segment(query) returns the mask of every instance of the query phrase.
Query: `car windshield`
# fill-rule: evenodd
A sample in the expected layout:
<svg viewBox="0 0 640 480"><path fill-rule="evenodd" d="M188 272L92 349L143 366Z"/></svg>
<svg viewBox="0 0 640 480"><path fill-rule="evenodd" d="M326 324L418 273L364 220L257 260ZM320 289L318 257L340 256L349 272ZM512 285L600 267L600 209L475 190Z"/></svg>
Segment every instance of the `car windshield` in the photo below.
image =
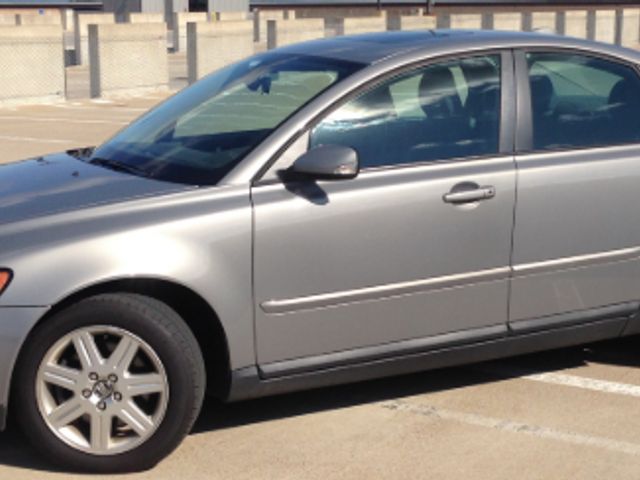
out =
<svg viewBox="0 0 640 480"><path fill-rule="evenodd" d="M110 140L93 151L89 159L90 163L132 174L165 181L196 185L215 185L228 173L254 148L288 118L324 90L362 68L362 64L306 55L269 52L251 58L218 71L181 92L137 120Z"/></svg>

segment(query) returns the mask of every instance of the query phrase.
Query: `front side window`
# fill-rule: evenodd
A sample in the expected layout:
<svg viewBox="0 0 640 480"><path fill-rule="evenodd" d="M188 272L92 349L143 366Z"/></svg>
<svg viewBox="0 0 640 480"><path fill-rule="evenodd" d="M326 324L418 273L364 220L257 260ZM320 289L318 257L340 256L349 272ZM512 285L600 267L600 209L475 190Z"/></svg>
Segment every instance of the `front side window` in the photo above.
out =
<svg viewBox="0 0 640 480"><path fill-rule="evenodd" d="M497 153L499 148L500 112L500 55L491 55L456 60L430 65L392 79L353 99L333 112L311 131L310 147L326 144L349 146L358 152L362 168L369 168L466 157L478 157Z"/></svg>
<svg viewBox="0 0 640 480"><path fill-rule="evenodd" d="M630 67L603 59L567 53L529 53L527 56L532 100L533 144L535 150L546 150L627 144L640 141L640 80L636 72Z"/></svg>
<svg viewBox="0 0 640 480"><path fill-rule="evenodd" d="M329 58L269 52L249 59L221 70L184 90L144 116L94 151L89 161L98 164L165 181L197 185L212 185L217 183L239 163L245 155L259 144L283 122L321 92L360 69L364 65Z"/></svg>

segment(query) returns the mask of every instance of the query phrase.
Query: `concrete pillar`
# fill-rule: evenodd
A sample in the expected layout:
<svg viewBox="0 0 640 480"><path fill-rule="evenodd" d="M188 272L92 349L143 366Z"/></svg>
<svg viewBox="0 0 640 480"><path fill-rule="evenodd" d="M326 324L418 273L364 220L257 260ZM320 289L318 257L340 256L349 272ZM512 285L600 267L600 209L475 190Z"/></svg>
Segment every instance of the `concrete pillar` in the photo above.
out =
<svg viewBox="0 0 640 480"><path fill-rule="evenodd" d="M596 34L596 10L589 10L587 14L587 29L586 27L587 35L587 39L591 40L595 40Z"/></svg>
<svg viewBox="0 0 640 480"><path fill-rule="evenodd" d="M61 13L62 24L65 31L69 32L73 32L75 26L74 17L74 13L73 9L63 9Z"/></svg>
<svg viewBox="0 0 640 480"><path fill-rule="evenodd" d="M285 19L285 12L278 10L260 10L258 16L256 26L256 30L254 33L255 41L266 45L267 37L267 20L281 20Z"/></svg>
<svg viewBox="0 0 640 480"><path fill-rule="evenodd" d="M559 11L561 12L556 12L556 25L555 30L557 34L562 35L566 35L566 12L564 11Z"/></svg>
<svg viewBox="0 0 640 480"><path fill-rule="evenodd" d="M521 27L522 31L529 32L533 31L533 26L532 13L530 12L523 12L522 15L522 20Z"/></svg>
<svg viewBox="0 0 640 480"><path fill-rule="evenodd" d="M324 38L324 19L298 19L296 20L269 20L268 25L267 48L270 49L284 46L295 43L322 38Z"/></svg>
<svg viewBox="0 0 640 480"><path fill-rule="evenodd" d="M134 24L159 23L165 23L165 17L163 13L131 13L129 16L129 23Z"/></svg>
<svg viewBox="0 0 640 480"><path fill-rule="evenodd" d="M163 22L141 24L89 25L89 54L91 98L143 94L155 91L167 90L169 81L166 45L167 29Z"/></svg>
<svg viewBox="0 0 640 480"><path fill-rule="evenodd" d="M437 15L436 20L436 28L439 29L447 29L451 28L451 15L448 13L442 13Z"/></svg>
<svg viewBox="0 0 640 480"><path fill-rule="evenodd" d="M457 29L482 29L482 14L452 14L450 23L452 28Z"/></svg>
<svg viewBox="0 0 640 480"><path fill-rule="evenodd" d="M482 16L482 21L481 28L487 30L493 30L494 28L494 19L493 14L489 13L483 13Z"/></svg>
<svg viewBox="0 0 640 480"><path fill-rule="evenodd" d="M74 41L76 56L76 63L79 65L87 65L89 56L88 51L88 25L93 24L115 24L115 18L113 14L103 13L75 13Z"/></svg>
<svg viewBox="0 0 640 480"><path fill-rule="evenodd" d="M585 39L588 38L588 15L587 11L579 10L568 10L565 14L565 35L573 37Z"/></svg>
<svg viewBox="0 0 640 480"><path fill-rule="evenodd" d="M386 31L387 21L385 16L375 17L345 18L343 24L343 34L348 35L375 32L382 32Z"/></svg>
<svg viewBox="0 0 640 480"><path fill-rule="evenodd" d="M400 14L396 13L397 12L393 12L387 15L387 25L386 27L387 31L397 31L401 30L401 21Z"/></svg>
<svg viewBox="0 0 640 480"><path fill-rule="evenodd" d="M253 21L228 21L226 22L207 22L189 23L187 27L187 58L189 83L193 83L204 76L225 66L254 54L253 29Z"/></svg>
<svg viewBox="0 0 640 480"><path fill-rule="evenodd" d="M522 31L522 17L521 13L515 12L510 12L506 13L498 13L494 14L494 30Z"/></svg>
<svg viewBox="0 0 640 480"><path fill-rule="evenodd" d="M615 43L616 31L616 14L615 10L596 10L595 17L596 22L595 27L595 40L598 41L608 43Z"/></svg>
<svg viewBox="0 0 640 480"><path fill-rule="evenodd" d="M400 26L401 30L419 30L436 29L436 16L400 16Z"/></svg>
<svg viewBox="0 0 640 480"><path fill-rule="evenodd" d="M547 11L545 12L532 12L532 22L531 26L533 31L542 31L552 33L557 33L557 25L556 12Z"/></svg>
<svg viewBox="0 0 640 480"><path fill-rule="evenodd" d="M260 38L260 28L261 14L260 10L257 9L253 11L253 41L255 42L259 42Z"/></svg>
<svg viewBox="0 0 640 480"><path fill-rule="evenodd" d="M182 52L186 51L187 45L187 24L193 22L207 22L207 12L179 12L174 14L173 27L173 50L176 52Z"/></svg>
<svg viewBox="0 0 640 480"><path fill-rule="evenodd" d="M276 20L267 20L267 41L266 46L267 50L271 50L276 48L278 43L277 34L277 27Z"/></svg>
<svg viewBox="0 0 640 480"><path fill-rule="evenodd" d="M0 105L9 105L35 103L43 103L65 99L65 80L63 31L61 26L49 25L51 26L5 26L0 29L0 65L6 66L0 76Z"/></svg>
<svg viewBox="0 0 640 480"><path fill-rule="evenodd" d="M172 0L163 0L164 5L164 9L165 21L168 27L168 28L172 30L174 28L173 24L174 14L174 1Z"/></svg>
<svg viewBox="0 0 640 480"><path fill-rule="evenodd" d="M624 8L622 12L621 44L626 47L637 48L640 41L640 9L636 8Z"/></svg>

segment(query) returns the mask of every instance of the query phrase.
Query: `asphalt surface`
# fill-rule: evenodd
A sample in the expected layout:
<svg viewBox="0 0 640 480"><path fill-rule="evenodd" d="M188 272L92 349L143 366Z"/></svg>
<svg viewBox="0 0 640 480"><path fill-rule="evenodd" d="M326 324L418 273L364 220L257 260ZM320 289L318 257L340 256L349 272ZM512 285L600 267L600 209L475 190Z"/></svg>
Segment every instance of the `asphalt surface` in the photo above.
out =
<svg viewBox="0 0 640 480"><path fill-rule="evenodd" d="M640 337L476 365L227 405L208 399L193 433L174 454L151 471L121 478L150 479L364 479L593 479L638 480L640 470ZM63 104L0 109L0 159L6 162L101 142L167 95L159 94L151 97L104 102L76 99ZM0 480L85 478L49 466L27 445L28 432L21 433L11 424L8 432L0 434Z"/></svg>

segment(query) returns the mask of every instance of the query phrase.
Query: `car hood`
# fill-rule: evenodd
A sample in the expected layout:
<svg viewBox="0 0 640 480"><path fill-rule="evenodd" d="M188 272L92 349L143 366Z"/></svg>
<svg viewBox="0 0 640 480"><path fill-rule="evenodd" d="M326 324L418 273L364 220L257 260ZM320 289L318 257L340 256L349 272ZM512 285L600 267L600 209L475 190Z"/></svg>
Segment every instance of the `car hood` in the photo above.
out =
<svg viewBox="0 0 640 480"><path fill-rule="evenodd" d="M0 224L4 224L59 213L128 200L135 198L167 194L195 188L192 186L169 183L148 179L114 171L82 161L72 152L49 155L20 162L0 165Z"/></svg>

